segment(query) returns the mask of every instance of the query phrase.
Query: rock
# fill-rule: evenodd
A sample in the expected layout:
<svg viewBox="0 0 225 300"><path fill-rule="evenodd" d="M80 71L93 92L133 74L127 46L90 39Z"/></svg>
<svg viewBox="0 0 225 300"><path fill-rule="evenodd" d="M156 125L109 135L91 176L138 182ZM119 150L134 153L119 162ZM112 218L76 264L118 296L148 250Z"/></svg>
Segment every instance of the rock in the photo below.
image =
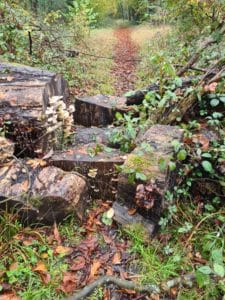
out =
<svg viewBox="0 0 225 300"><path fill-rule="evenodd" d="M72 125L73 119L73 114L74 107L69 106L68 95L69 97L68 87L67 83L61 75L25 66L0 63L0 127L4 126L6 129L6 137L9 137L15 143L16 149L16 153L22 152L30 156L36 156L45 152L54 146L57 142L57 136L56 131L60 129L66 131L65 127Z"/></svg>
<svg viewBox="0 0 225 300"><path fill-rule="evenodd" d="M155 226L156 227L154 223L149 221L142 216L136 212L131 214L129 210L125 205L120 205L116 200L113 204L114 214L113 219L118 223L125 227L129 225L140 224L144 227L149 235L150 236L152 236L155 230Z"/></svg>
<svg viewBox="0 0 225 300"><path fill-rule="evenodd" d="M4 163L9 160L13 156L14 152L14 144L9 140L5 138L0 136L0 164Z"/></svg>
<svg viewBox="0 0 225 300"><path fill-rule="evenodd" d="M124 158L121 152L117 149L105 148L104 145L92 143L89 144L78 146L65 151L56 152L48 161L48 164L53 165L62 169L66 171L72 171L74 170L87 177L90 184L90 193L93 199L114 199L116 191L117 183L117 174L116 165L120 165L124 162Z"/></svg>
<svg viewBox="0 0 225 300"><path fill-rule="evenodd" d="M119 202L128 206L128 208L136 206L137 212L151 220L157 223L166 205L165 192L170 190L174 186L176 172L169 172L168 167L168 163L173 155L173 148L171 142L174 140L182 141L183 130L171 126L155 125L150 128L144 135L138 137L137 141L139 145L132 153L128 155L123 167L123 171L119 174L118 181L118 191L117 198ZM130 182L129 178L131 178L131 169L134 176L138 173L140 179L134 182ZM165 169L160 168L160 162L165 165ZM142 181L143 175L146 181Z"/></svg>
<svg viewBox="0 0 225 300"><path fill-rule="evenodd" d="M55 221L62 221L68 214L75 214L80 218L82 218L84 213L84 209L88 199L86 182L83 177L75 173L69 173L55 167L41 167L45 163L40 160L31 160L26 162L21 160L18 160L6 165L0 169L0 204L1 208L12 208L14 212L16 210L24 221L35 223L46 223L51 224Z"/></svg>
<svg viewBox="0 0 225 300"><path fill-rule="evenodd" d="M126 99L112 96L100 95L95 96L83 97L76 98L75 102L75 106L74 119L76 124L82 125L87 127L94 126L106 126L113 123L115 117L115 113L118 112L125 113L132 109L126 105Z"/></svg>

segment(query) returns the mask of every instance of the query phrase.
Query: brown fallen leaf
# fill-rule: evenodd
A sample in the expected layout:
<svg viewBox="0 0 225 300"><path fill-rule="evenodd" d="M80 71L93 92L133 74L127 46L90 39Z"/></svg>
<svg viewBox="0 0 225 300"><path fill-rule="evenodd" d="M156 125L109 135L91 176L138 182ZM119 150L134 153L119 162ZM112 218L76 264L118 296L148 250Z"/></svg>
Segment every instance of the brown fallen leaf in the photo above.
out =
<svg viewBox="0 0 225 300"><path fill-rule="evenodd" d="M58 245L61 245L61 241L62 243L61 239L60 234L58 230L58 228L56 222L54 222L53 229L54 239L57 241Z"/></svg>
<svg viewBox="0 0 225 300"><path fill-rule="evenodd" d="M113 271L112 266L108 266L107 269L106 275L111 276L113 275Z"/></svg>
<svg viewBox="0 0 225 300"><path fill-rule="evenodd" d="M76 271L80 270L84 268L86 264L86 261L84 257L82 256L78 256L74 261L71 267L70 268L71 271Z"/></svg>
<svg viewBox="0 0 225 300"><path fill-rule="evenodd" d="M150 299L153 300L160 300L160 298L159 294L153 293L150 295Z"/></svg>
<svg viewBox="0 0 225 300"><path fill-rule="evenodd" d="M121 253L120 252L116 252L113 257L112 263L115 264L120 264L121 262Z"/></svg>
<svg viewBox="0 0 225 300"><path fill-rule="evenodd" d="M9 268L10 271L18 269L19 264L17 263L19 262L15 262L11 264Z"/></svg>
<svg viewBox="0 0 225 300"><path fill-rule="evenodd" d="M74 291L76 289L77 285L77 279L75 274L71 272L65 272L63 276L62 282L58 289L64 292L65 293L70 293Z"/></svg>
<svg viewBox="0 0 225 300"><path fill-rule="evenodd" d="M112 244L113 242L112 238L108 236L108 235L103 233L103 237L106 244Z"/></svg>
<svg viewBox="0 0 225 300"><path fill-rule="evenodd" d="M67 255L72 253L73 249L69 247L65 247L60 245L61 246L58 246L56 247L55 252L56 254Z"/></svg>
<svg viewBox="0 0 225 300"><path fill-rule="evenodd" d="M39 261L36 266L33 270L33 271L38 272L47 272L47 268L45 264L41 261Z"/></svg>
<svg viewBox="0 0 225 300"><path fill-rule="evenodd" d="M36 266L33 270L33 271L38 273L39 274L41 278L43 283L46 284L48 284L50 282L51 278L50 274L48 273L46 265L41 261L39 261Z"/></svg>
<svg viewBox="0 0 225 300"><path fill-rule="evenodd" d="M209 143L210 143L208 138L201 134L198 134L194 135L192 139L194 143L198 143L202 145L201 149L204 151L207 151L209 148Z"/></svg>
<svg viewBox="0 0 225 300"><path fill-rule="evenodd" d="M98 271L101 266L101 262L98 260L94 260L92 264L90 274L88 280L89 282L90 280L91 282L92 278L93 280Z"/></svg>
<svg viewBox="0 0 225 300"><path fill-rule="evenodd" d="M21 300L21 298L17 296L16 295L14 292L10 292L6 293L2 294L4 295L0 295L0 300Z"/></svg>

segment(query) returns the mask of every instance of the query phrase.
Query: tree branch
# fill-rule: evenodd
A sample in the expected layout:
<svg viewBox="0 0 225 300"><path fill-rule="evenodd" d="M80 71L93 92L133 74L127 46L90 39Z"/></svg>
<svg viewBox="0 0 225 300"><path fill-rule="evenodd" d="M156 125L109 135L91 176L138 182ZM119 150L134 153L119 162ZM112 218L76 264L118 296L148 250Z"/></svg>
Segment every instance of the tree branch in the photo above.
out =
<svg viewBox="0 0 225 300"><path fill-rule="evenodd" d="M178 76L181 76L197 62L202 52L208 47L214 43L218 42L217 41L217 37L214 37L213 35L207 38L202 42L197 50L190 59L184 67L180 69L177 73ZM220 30L218 34L221 36L224 35L225 31L225 27L224 24L221 30Z"/></svg>
<svg viewBox="0 0 225 300"><path fill-rule="evenodd" d="M136 283L126 280L124 280L114 276L103 276L98 279L85 287L82 290L75 294L71 296L68 300L79 300L86 299L86 297L90 295L95 289L103 285L112 283L124 289L133 290L137 292L146 293L160 293L160 291L167 292L173 287L179 284L189 285L196 277L195 274L190 273L190 274L185 275L168 281L162 284L161 287L152 284L146 285L140 285Z"/></svg>

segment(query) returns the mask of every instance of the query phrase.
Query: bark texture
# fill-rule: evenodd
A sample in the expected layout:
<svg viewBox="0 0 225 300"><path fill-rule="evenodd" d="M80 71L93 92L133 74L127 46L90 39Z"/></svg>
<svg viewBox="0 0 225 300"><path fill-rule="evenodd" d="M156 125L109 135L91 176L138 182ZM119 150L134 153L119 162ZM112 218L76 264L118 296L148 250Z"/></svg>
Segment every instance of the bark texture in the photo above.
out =
<svg viewBox="0 0 225 300"><path fill-rule="evenodd" d="M120 165L124 162L124 158L122 153L118 150L114 149L109 149L105 150L104 145L92 143L84 145L79 146L60 152L56 152L49 160L49 164L61 168L66 171L70 171L74 170L87 177L90 185L90 193L93 199L99 198L104 199L114 199L116 193L117 181L117 177L118 173L116 169L116 165Z"/></svg>
<svg viewBox="0 0 225 300"><path fill-rule="evenodd" d="M68 97L69 96L67 83L62 76L46 71L24 66L1 63L0 66L0 126L5 126L6 130L6 135L15 141L17 154L21 151L33 156L44 152L54 145L56 141L56 137L54 127L60 128L60 124L57 123L58 116L56 111L60 109L59 105L64 105L64 111L69 104Z"/></svg>
<svg viewBox="0 0 225 300"><path fill-rule="evenodd" d="M35 160L26 161L16 160L4 165L0 170L0 205L2 209L10 209L18 211L24 221L28 221L34 223L50 223L61 221L69 214L77 214L78 218L82 218L88 198L86 181L78 174L65 172L55 167L42 167L43 161Z"/></svg>

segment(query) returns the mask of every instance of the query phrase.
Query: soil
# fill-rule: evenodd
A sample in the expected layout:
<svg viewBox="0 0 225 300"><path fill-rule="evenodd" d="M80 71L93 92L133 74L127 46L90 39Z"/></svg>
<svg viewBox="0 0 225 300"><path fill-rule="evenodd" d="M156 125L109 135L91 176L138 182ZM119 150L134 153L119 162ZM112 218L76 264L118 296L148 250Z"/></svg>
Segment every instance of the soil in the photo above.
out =
<svg viewBox="0 0 225 300"><path fill-rule="evenodd" d="M135 71L137 60L138 47L131 38L132 28L119 28L115 30L114 34L117 39L117 42L115 46L114 54L115 58L114 61L114 66L112 72L115 79L115 83L114 85L117 97L127 92L134 89L134 84L137 78L136 79Z"/></svg>

